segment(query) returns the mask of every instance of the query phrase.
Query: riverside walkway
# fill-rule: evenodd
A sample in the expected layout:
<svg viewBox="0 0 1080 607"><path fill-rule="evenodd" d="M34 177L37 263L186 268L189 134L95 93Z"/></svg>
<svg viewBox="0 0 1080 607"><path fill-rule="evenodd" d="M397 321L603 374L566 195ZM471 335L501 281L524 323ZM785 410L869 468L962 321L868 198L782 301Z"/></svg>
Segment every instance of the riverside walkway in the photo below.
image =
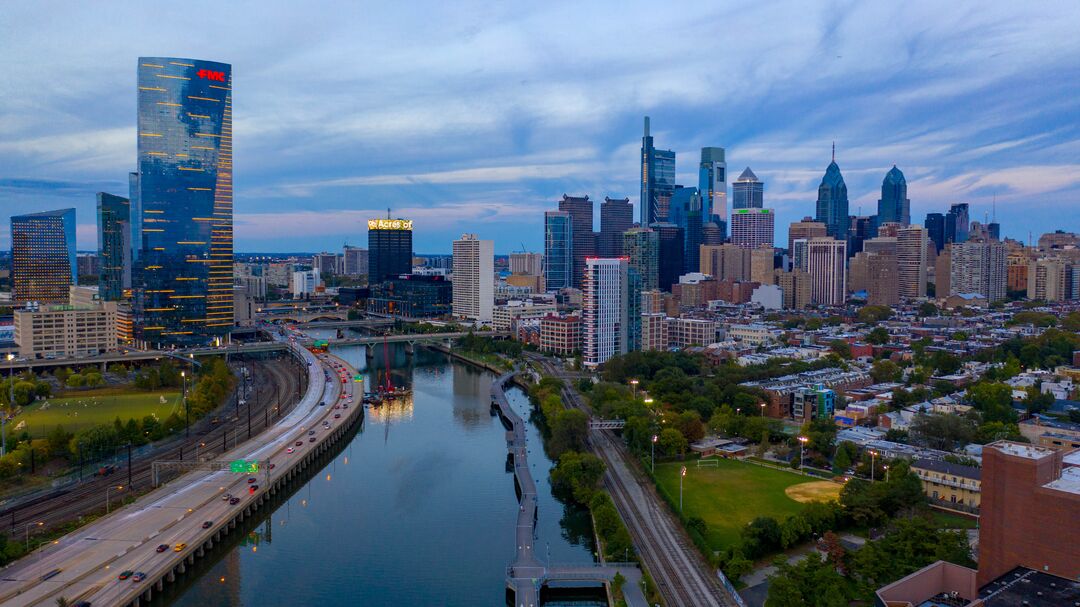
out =
<svg viewBox="0 0 1080 607"><path fill-rule="evenodd" d="M548 582L597 582L609 585L618 572L627 580L621 588L629 607L648 607L641 586L641 570L634 564L554 564L542 562L535 553L535 535L537 515L537 489L527 461L527 435L525 423L510 406L505 394L505 386L517 371L501 375L492 385L492 407L507 428L506 436L509 462L512 462L519 498L519 511L516 524L515 537L516 546L514 557L507 569L507 585L515 591L515 604L519 607L540 607L540 589Z"/></svg>

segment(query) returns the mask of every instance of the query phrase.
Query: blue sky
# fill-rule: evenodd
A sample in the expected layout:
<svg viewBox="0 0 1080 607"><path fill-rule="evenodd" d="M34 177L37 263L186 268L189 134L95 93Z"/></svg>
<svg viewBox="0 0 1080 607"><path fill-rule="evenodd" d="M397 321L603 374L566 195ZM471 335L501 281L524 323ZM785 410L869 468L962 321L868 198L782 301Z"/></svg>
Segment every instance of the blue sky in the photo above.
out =
<svg viewBox="0 0 1080 607"><path fill-rule="evenodd" d="M1021 238L1055 229L1080 230L1080 2L1017 3L853 2L654 2L427 3L186 3L169 7L147 3L7 3L0 12L0 203L10 214L73 206L78 210L80 249L95 247L94 192L101 190L126 195L126 176L135 163L135 69L139 55L191 57L232 63L234 80L235 228L237 251L312 251L366 243L366 219L386 213L415 219L417 252L449 252L451 240L466 231L495 240L496 252L542 248L542 215L565 193L636 200L642 115L650 115L657 146L676 150L678 182L695 186L700 146L723 146L733 177L748 164L765 183L765 203L778 211L777 243L786 240L786 224L810 214L834 139L854 212L874 213L884 174L895 162L907 176L914 220L954 202L969 202L973 219L982 219L994 199L1004 235ZM0 246L10 246L6 228Z"/></svg>

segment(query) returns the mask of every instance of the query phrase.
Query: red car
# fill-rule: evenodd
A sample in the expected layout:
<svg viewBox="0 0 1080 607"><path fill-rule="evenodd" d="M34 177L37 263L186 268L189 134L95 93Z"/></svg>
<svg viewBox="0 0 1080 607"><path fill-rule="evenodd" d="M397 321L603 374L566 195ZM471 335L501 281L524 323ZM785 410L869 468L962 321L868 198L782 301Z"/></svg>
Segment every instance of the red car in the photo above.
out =
<svg viewBox="0 0 1080 607"><path fill-rule="evenodd" d="M156 552L161 553L166 552L169 548L170 547L166 544L157 545Z"/></svg>
<svg viewBox="0 0 1080 607"><path fill-rule="evenodd" d="M334 419L340 419L341 415L339 414L335 414L334 417Z"/></svg>
<svg viewBox="0 0 1080 607"><path fill-rule="evenodd" d="M298 447L303 445L302 439L297 441L293 444Z"/></svg>

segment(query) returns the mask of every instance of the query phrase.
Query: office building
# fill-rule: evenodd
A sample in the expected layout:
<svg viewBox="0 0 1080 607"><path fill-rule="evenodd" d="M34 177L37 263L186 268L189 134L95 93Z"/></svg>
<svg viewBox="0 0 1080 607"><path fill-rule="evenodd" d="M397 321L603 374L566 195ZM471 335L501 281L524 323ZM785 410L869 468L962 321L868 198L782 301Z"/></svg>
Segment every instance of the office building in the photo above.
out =
<svg viewBox="0 0 1080 607"><path fill-rule="evenodd" d="M750 250L750 271L749 280L753 282L757 282L761 284L771 284L773 276L775 256L773 248L767 246Z"/></svg>
<svg viewBox="0 0 1080 607"><path fill-rule="evenodd" d="M511 253L509 259L509 269L512 274L521 274L539 276L543 275L543 271L544 255L540 253L522 252L517 253Z"/></svg>
<svg viewBox="0 0 1080 607"><path fill-rule="evenodd" d="M874 237L881 233L877 225L875 216L850 216L848 223L848 248L849 256L863 250L863 241ZM899 227L899 224L886 224L890 226Z"/></svg>
<svg viewBox="0 0 1080 607"><path fill-rule="evenodd" d="M848 292L855 293L865 291L868 304L875 305L892 306L900 304L900 269L897 256L892 253L870 253L863 251L856 254L850 261L848 285Z"/></svg>
<svg viewBox="0 0 1080 607"><path fill-rule="evenodd" d="M821 305L841 305L845 301L846 291L846 241L826 237L809 239L808 246L807 273L811 282L811 299L814 304Z"/></svg>
<svg viewBox="0 0 1080 607"><path fill-rule="evenodd" d="M234 322L233 267L233 176L231 66L223 63L188 59L145 57L138 59L138 168L131 180L131 215L133 239L132 286L135 339L138 344L158 347L204 345L223 341Z"/></svg>
<svg viewBox="0 0 1080 607"><path fill-rule="evenodd" d="M944 224L945 242L960 243L967 241L968 237L970 224L969 215L969 205L966 203L951 204L950 211L945 215Z"/></svg>
<svg viewBox="0 0 1080 607"><path fill-rule="evenodd" d="M878 202L877 219L879 223L894 222L904 226L910 225L910 201L907 197L907 189L906 180L902 172L894 165L884 178L881 189L881 197Z"/></svg>
<svg viewBox="0 0 1080 607"><path fill-rule="evenodd" d="M748 166L737 179L732 184L732 208L733 212L740 209L758 209L763 208L763 181L762 183Z"/></svg>
<svg viewBox="0 0 1080 607"><path fill-rule="evenodd" d="M412 233L413 223L411 219L368 219L369 284L374 284L397 276L411 273L413 252Z"/></svg>
<svg viewBox="0 0 1080 607"><path fill-rule="evenodd" d="M702 147L701 152L701 161L699 167L699 177L698 188L702 201L702 215L704 223L725 221L727 216L727 192L725 150L720 147Z"/></svg>
<svg viewBox="0 0 1080 607"><path fill-rule="evenodd" d="M312 268L318 271L320 275L332 275L339 274L343 268L343 258L333 253L323 252L312 256Z"/></svg>
<svg viewBox="0 0 1080 607"><path fill-rule="evenodd" d="M343 248L343 273L347 276L354 277L363 276L367 276L369 272L369 255L368 250L363 248L346 245Z"/></svg>
<svg viewBox="0 0 1080 607"><path fill-rule="evenodd" d="M820 222L815 221L810 217L805 217L800 221L789 224L788 246L787 248L789 253L793 253L794 245L794 241L798 239L803 239L808 240L811 238L827 236L827 230L825 224Z"/></svg>
<svg viewBox="0 0 1080 607"><path fill-rule="evenodd" d="M713 320L678 317L667 319L668 347L683 348L694 346L706 346L716 342L717 330L717 323Z"/></svg>
<svg viewBox="0 0 1080 607"><path fill-rule="evenodd" d="M460 239L453 241L453 273L452 312L455 317L481 323L490 323L493 318L494 292L494 248L492 240L479 240L475 234L463 234Z"/></svg>
<svg viewBox="0 0 1080 607"><path fill-rule="evenodd" d="M783 309L802 309L812 304L811 293L811 282L808 274L802 268L796 268L786 273L780 269L774 270L774 282L781 288L783 295Z"/></svg>
<svg viewBox="0 0 1080 607"><path fill-rule="evenodd" d="M641 226L648 226L655 222L666 220L668 208L675 184L675 152L668 150L659 150L654 147L653 139L650 133L650 121L647 115L644 119L644 132L641 149L641 188L639 202L639 221Z"/></svg>
<svg viewBox="0 0 1080 607"><path fill-rule="evenodd" d="M410 318L444 317L451 313L453 292L452 284L443 275L423 276L411 274L403 274L372 284L367 302L368 311L379 314L395 315Z"/></svg>
<svg viewBox="0 0 1080 607"><path fill-rule="evenodd" d="M936 292L939 297L963 294L979 294L985 296L988 302L992 303L1006 298L1007 272L1006 268L1007 248L1002 242L966 241L949 246L949 274L950 292Z"/></svg>
<svg viewBox="0 0 1080 607"><path fill-rule="evenodd" d="M34 306L14 311L15 341L19 349L19 355L28 359L44 357L70 357L96 355L116 350L118 346L118 302L97 300L86 302ZM70 292L78 289L72 285Z"/></svg>
<svg viewBox="0 0 1080 607"><path fill-rule="evenodd" d="M645 312L640 315L641 336L640 351L666 351L669 346L669 331L667 315L662 312Z"/></svg>
<svg viewBox="0 0 1080 607"><path fill-rule="evenodd" d="M617 257L623 255L622 248L622 234L633 227L633 209L628 198L616 199L605 197L604 201L600 206L600 230L598 244L598 255L602 257Z"/></svg>
<svg viewBox="0 0 1080 607"><path fill-rule="evenodd" d="M713 221L703 224L702 233L702 245L716 246L723 244L727 237L727 228L728 224L727 220L719 221Z"/></svg>
<svg viewBox="0 0 1080 607"><path fill-rule="evenodd" d="M557 313L555 303L540 303L527 300L513 300L503 304L494 306L492 316L492 327L496 330L513 330L520 322L538 320Z"/></svg>
<svg viewBox="0 0 1080 607"><path fill-rule="evenodd" d="M658 289L670 292L672 284L676 283L684 268L684 262L683 258L685 249L684 240L685 236L682 228L670 223L654 223L650 228L658 234L659 245L658 250Z"/></svg>
<svg viewBox="0 0 1080 607"><path fill-rule="evenodd" d="M625 258L594 258L587 259L583 293L582 321L583 331L583 360L587 367L594 368L604 363L613 356L627 353L627 278L628 264Z"/></svg>
<svg viewBox="0 0 1080 607"><path fill-rule="evenodd" d="M588 196L578 197L569 196L564 194L559 203L559 210L569 213L572 229L572 237L571 241L573 276L571 285L579 289L583 280L585 263L586 258L595 255L595 235L593 231L593 204Z"/></svg>
<svg viewBox="0 0 1080 607"><path fill-rule="evenodd" d="M124 293L131 290L131 211L129 199L99 191L97 195L97 214L99 270L99 283L102 299L109 301L118 301L124 298Z"/></svg>
<svg viewBox="0 0 1080 607"><path fill-rule="evenodd" d="M668 222L678 226L683 230L684 242L682 273L697 271L699 263L699 249L702 239L702 199L697 189L677 186L675 190L669 207Z"/></svg>
<svg viewBox="0 0 1080 607"><path fill-rule="evenodd" d="M835 145L832 159L819 186L815 219L826 225L826 232L828 236L846 243L848 239L849 225L849 209L847 188L841 173L840 169L835 161Z"/></svg>
<svg viewBox="0 0 1080 607"><path fill-rule="evenodd" d="M100 258L98 254L94 253L77 253L76 258L77 277L97 277L100 272Z"/></svg>
<svg viewBox="0 0 1080 607"><path fill-rule="evenodd" d="M896 242L896 258L899 270L899 296L905 298L918 298L926 296L927 273L927 257L928 241L925 227L916 225L906 225L897 231Z"/></svg>
<svg viewBox="0 0 1080 607"><path fill-rule="evenodd" d="M623 234L623 247L624 255L628 261L628 266L636 271L640 276L642 292L658 289L659 271L659 258L660 242L658 233L648 228L632 228Z"/></svg>
<svg viewBox="0 0 1080 607"><path fill-rule="evenodd" d="M77 284L77 272L75 230L75 208L12 216L10 220L12 245L11 258L12 301L17 305L32 302L62 304L68 301L70 287Z"/></svg>
<svg viewBox="0 0 1080 607"><path fill-rule="evenodd" d="M929 239L934 245L936 253L940 253L946 244L945 223L945 216L940 213L928 213L926 217L924 224Z"/></svg>
<svg viewBox="0 0 1080 607"><path fill-rule="evenodd" d="M702 246L700 257L700 272L719 280L733 280L740 281L749 279L751 274L751 251L733 244L726 244L717 246Z"/></svg>
<svg viewBox="0 0 1080 607"><path fill-rule="evenodd" d="M573 223L570 214L564 211L547 211L544 216L545 228L544 273L547 290L554 291L574 287L573 272Z"/></svg>
<svg viewBox="0 0 1080 607"><path fill-rule="evenodd" d="M292 276L292 286L291 291L294 299L309 298L317 292L322 285L321 277L319 270L314 270L295 271Z"/></svg>
<svg viewBox="0 0 1080 607"><path fill-rule="evenodd" d="M737 246L748 249L756 249L763 246L772 247L774 239L774 227L775 215L772 209L762 208L744 208L732 210L730 229L731 227L731 243Z"/></svg>
<svg viewBox="0 0 1080 607"><path fill-rule="evenodd" d="M1028 267L1027 288L1027 297L1032 300L1053 301L1062 301L1066 299L1067 291L1068 265L1061 259L1055 257L1039 258L1031 262Z"/></svg>
<svg viewBox="0 0 1080 607"><path fill-rule="evenodd" d="M549 315L540 319L540 350L560 356L571 356L581 351L582 345L582 325L580 316L568 316L562 317L553 315Z"/></svg>

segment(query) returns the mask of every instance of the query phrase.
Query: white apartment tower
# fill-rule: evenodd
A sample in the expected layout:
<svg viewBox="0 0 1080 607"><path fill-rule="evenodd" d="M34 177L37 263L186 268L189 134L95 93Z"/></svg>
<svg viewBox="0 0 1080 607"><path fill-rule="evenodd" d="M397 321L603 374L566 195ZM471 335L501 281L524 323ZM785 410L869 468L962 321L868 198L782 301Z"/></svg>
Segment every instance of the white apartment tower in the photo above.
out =
<svg viewBox="0 0 1080 607"><path fill-rule="evenodd" d="M764 208L743 208L732 210L730 231L732 244L747 249L756 249L762 246L772 247L774 239L774 227L775 216L772 209Z"/></svg>
<svg viewBox="0 0 1080 607"><path fill-rule="evenodd" d="M993 241L968 241L960 243L953 243L951 247L949 280L951 293L939 293L941 297L951 294L961 294L976 293L986 296L988 302L996 302L1006 298L1007 282L1007 247L1003 242Z"/></svg>
<svg viewBox="0 0 1080 607"><path fill-rule="evenodd" d="M899 287L899 297L904 298L918 298L926 296L927 273L927 246L928 236L925 227L918 225L911 225L898 228L896 239L896 253L898 269Z"/></svg>
<svg viewBox="0 0 1080 607"><path fill-rule="evenodd" d="M627 353L627 336L628 260L624 258L599 258L589 257L586 261L583 289L582 331L583 335L583 361L586 366L594 368L616 355Z"/></svg>
<svg viewBox="0 0 1080 607"><path fill-rule="evenodd" d="M846 242L827 237L816 237L809 239L807 247L807 272L810 278L812 303L820 305L841 305L845 301L846 291Z"/></svg>
<svg viewBox="0 0 1080 607"><path fill-rule="evenodd" d="M453 242L452 255L452 313L454 317L489 324L493 319L494 291L494 249L492 240L479 240L475 234L463 234L461 238Z"/></svg>

